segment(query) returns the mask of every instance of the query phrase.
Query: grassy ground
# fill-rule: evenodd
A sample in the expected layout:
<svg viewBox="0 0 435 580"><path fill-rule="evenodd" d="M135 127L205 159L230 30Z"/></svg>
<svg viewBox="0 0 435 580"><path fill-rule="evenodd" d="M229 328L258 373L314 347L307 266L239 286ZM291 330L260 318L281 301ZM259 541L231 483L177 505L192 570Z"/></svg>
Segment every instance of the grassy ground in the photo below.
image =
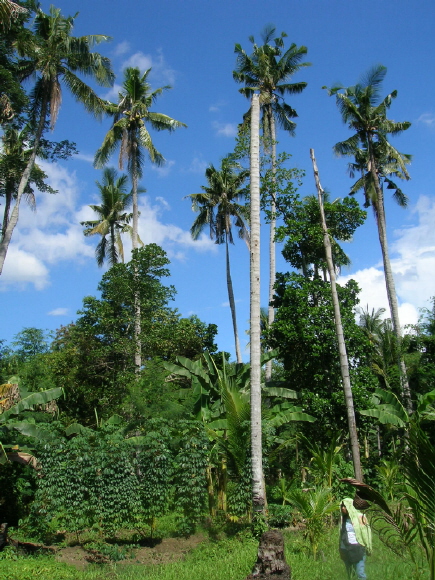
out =
<svg viewBox="0 0 435 580"><path fill-rule="evenodd" d="M206 542L196 548L182 561L162 565L146 566L132 563L114 564L110 566L90 566L81 571L48 557L22 558L15 560L0 560L0 579L5 580L179 580L243 580L250 572L256 558L257 542L247 538L234 538L213 542ZM287 559L292 569L292 580L346 580L345 568L338 555L336 529L323 537L320 558L316 561L312 560L306 543L301 534L285 533ZM401 558L393 554L375 538L373 555L368 558L366 568L368 580L424 580L428 577L427 568L423 563L418 570L408 557Z"/></svg>

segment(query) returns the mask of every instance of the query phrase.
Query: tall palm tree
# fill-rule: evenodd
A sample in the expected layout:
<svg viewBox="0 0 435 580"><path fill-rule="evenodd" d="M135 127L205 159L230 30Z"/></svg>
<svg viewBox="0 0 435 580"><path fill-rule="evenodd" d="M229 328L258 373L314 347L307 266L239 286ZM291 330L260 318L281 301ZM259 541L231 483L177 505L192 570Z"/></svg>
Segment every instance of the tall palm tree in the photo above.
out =
<svg viewBox="0 0 435 580"><path fill-rule="evenodd" d="M313 149L310 150L316 186L318 193L318 198L323 234L324 247L329 275L334 313L334 318L339 355L346 410L347 412L348 425L352 456L355 476L359 481L363 481L358 438L354 406L352 389L350 380L349 367L346 345L344 337L340 306L336 284L335 265L333 259L331 240L326 221L323 203L324 191L320 183L319 174Z"/></svg>
<svg viewBox="0 0 435 580"><path fill-rule="evenodd" d="M151 68L141 74L138 67L128 67L124 72L124 80L117 104L111 103L106 103L106 112L114 117L113 124L106 135L102 144L95 155L94 166L101 169L106 164L113 153L119 146L119 168L122 169L126 160L132 184L133 220L132 244L134 251L138 246L138 179L142 177L144 161L144 151L148 154L149 160L156 165L162 165L165 160L155 147L152 141L147 125L158 131L166 130L171 132L178 128L187 126L166 115L154 112L150 110L157 98L164 91L172 87L165 86L152 91L148 79ZM140 314L140 302L138 293L135 292L135 359L136 373L141 369L141 352L140 335L141 331Z"/></svg>
<svg viewBox="0 0 435 580"><path fill-rule="evenodd" d="M406 166L410 159L399 152L388 142L387 135L397 135L410 127L410 122L395 122L387 118L387 112L398 93L394 91L381 100L380 91L383 80L386 74L386 67L379 65L371 69L357 85L349 87L335 86L328 90L328 94L336 96L336 101L343 120L354 133L350 138L335 145L334 150L337 155L354 155L356 163L363 166L365 172L370 174L370 181L372 189L368 189L368 181L365 180L366 203L369 199L374 208L382 254L387 293L394 330L399 344L402 336L398 310L398 303L389 255L387 239L383 189L381 185L382 178L388 175L385 168L391 160L396 167L396 175L398 170L405 178L409 178ZM408 411L412 411L412 400L403 357L399 355L399 366L401 377L403 398Z"/></svg>
<svg viewBox="0 0 435 580"><path fill-rule="evenodd" d="M233 72L233 76L236 81L245 85L238 91L249 99L258 90L262 117L263 135L271 150L272 162L272 171L275 172L276 164L276 123L290 135L294 135L296 125L293 120L297 115L296 111L284 101L284 96L301 93L306 86L306 82L292 83L287 82L291 77L302 68L311 65L301 61L307 52L307 48L303 46L297 47L294 43L283 53L284 39L287 35L283 31L280 36L274 38L276 31L275 27L270 25L264 28L262 35L263 45L256 45L253 36L249 39L253 45L253 51L250 56L241 48L240 44L236 44L235 49L237 56L237 68ZM275 247L276 209L275 191L271 191L270 210L270 227L269 256L270 260L268 317L270 326L274 319L274 308L270 305L273 299L276 274L276 251ZM270 380L272 360L266 368L266 380ZM245 117L250 119L250 111Z"/></svg>
<svg viewBox="0 0 435 580"><path fill-rule="evenodd" d="M89 205L97 215L99 219L80 223L85 226L84 235L89 236L97 234L101 234L101 239L96 248L95 252L98 266L102 266L106 258L111 266L119 262L119 258L124 263L124 254L121 233L128 233L132 236L132 228L129 224L132 218L132 213L127 213L132 201L132 192L127 192L127 187L128 176L124 175L119 176L114 168L104 168L102 183L96 182L101 198L101 205Z"/></svg>
<svg viewBox="0 0 435 580"><path fill-rule="evenodd" d="M255 512L263 512L266 504L266 494L264 482L262 459L262 428L261 405L261 324L260 287L260 171L259 138L260 104L260 96L255 92L251 99L251 126L250 149L250 216L251 234L250 257L250 360L251 372L250 391L251 413L251 447L253 507Z"/></svg>
<svg viewBox="0 0 435 580"><path fill-rule="evenodd" d="M233 244L232 225L238 230L238 236L246 242L249 248L249 231L247 225L248 218L246 206L239 204L246 192L242 187L248 176L248 171L237 171L237 166L226 159L222 159L220 171L211 164L206 170L207 186L202 186L203 192L187 195L192 201L192 209L200 213L191 227L192 238L196 240L205 228L209 228L210 239L214 239L217 244L225 244L226 250L226 269L228 296L232 318L237 362L241 364L242 360L237 325L235 303L230 268L229 243Z"/></svg>
<svg viewBox="0 0 435 580"><path fill-rule="evenodd" d="M13 231L18 221L20 203L29 181L39 148L40 141L49 118L51 128L54 128L60 108L62 92L61 81L65 84L77 100L90 112L97 116L103 112L103 103L93 90L80 79L76 73L88 76L102 86L110 86L114 79L109 59L89 50L94 45L110 39L106 35L91 35L79 37L71 36L75 17L63 17L60 10L51 6L49 16L38 9L35 20L33 34L30 42L18 38L17 45L18 53L24 58L19 65L22 80L36 75L36 81L31 94L31 115L34 126L33 149L20 180L12 213L0 244L0 275L2 270Z"/></svg>

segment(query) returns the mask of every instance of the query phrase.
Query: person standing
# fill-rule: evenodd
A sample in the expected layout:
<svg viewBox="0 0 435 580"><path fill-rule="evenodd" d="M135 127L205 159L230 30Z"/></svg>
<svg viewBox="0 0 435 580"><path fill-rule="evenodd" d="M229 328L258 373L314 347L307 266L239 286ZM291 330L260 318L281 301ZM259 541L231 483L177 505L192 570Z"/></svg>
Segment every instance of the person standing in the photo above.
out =
<svg viewBox="0 0 435 580"><path fill-rule="evenodd" d="M365 565L366 555L371 553L372 549L372 543L371 530L366 517L362 510L367 509L370 504L356 495L354 499L348 498L344 498L340 504L341 514L339 544L339 549L340 555L345 565L349 578L355 575L358 580L366 580Z"/></svg>

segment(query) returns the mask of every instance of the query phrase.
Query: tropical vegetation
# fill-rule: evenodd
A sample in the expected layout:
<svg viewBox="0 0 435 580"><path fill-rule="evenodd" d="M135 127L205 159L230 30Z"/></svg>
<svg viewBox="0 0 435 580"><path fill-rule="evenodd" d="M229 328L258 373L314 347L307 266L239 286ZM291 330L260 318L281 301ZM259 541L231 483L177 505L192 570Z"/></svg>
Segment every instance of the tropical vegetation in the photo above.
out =
<svg viewBox="0 0 435 580"><path fill-rule="evenodd" d="M169 256L160 245L140 242L138 196L147 180L146 161L160 166L165 160L151 139L151 130L171 132L186 125L153 109L156 99L170 87L150 88L150 70L126 67L116 103L101 98L81 77L106 88L114 83L110 60L91 49L109 38L104 35L72 36L76 16L65 16L53 6L47 15L35 3L0 0L2 40L0 44L0 120L2 131L0 158L0 196L3 208L0 245L0 272L18 219L22 199L37 208L39 192L57 195L44 168L53 161L68 159L77 150L71 141L49 141L46 133L56 125L63 86L96 117L107 117L111 124L93 161L101 171L94 204L84 210L83 236L97 237L95 256L101 275L92 295L86 295L73 321L51 332L28 325L9 342L0 339L0 574L8 578L80 578L121 577L113 562L135 556L142 544L153 545L170 536L188 538L199 532L212 538L181 562L155 568L126 566L122 577L201 577L245 577L252 568L258 538L267 528L286 528L287 551L298 578L336 577L333 552L338 500L356 491L372 504L366 513L377 534L373 578L435 577L434 524L435 448L435 296L413 327L401 329L386 237L384 186L403 207L408 199L395 180L408 178L409 155L401 154L388 140L411 126L386 118L397 91L382 99L380 93L387 69L377 65L355 86L328 89L353 135L333 148L337 154L352 157L348 173L357 180L343 199L323 190L312 150L316 195L300 194L304 177L284 151L278 154L277 127L294 134L296 113L283 97L304 92L306 82L290 83L290 78L305 66L306 46L284 48L285 32L277 37L273 25L264 29L262 46L254 42L250 56L237 43L234 79L244 85L239 92L251 99L249 113L242 118L235 146L217 165L209 163L201 191L187 196L196 214L190 233L195 241L206 231L216 244L225 246L226 280L234 333L236 360L217 347L218 325L177 311ZM363 190L363 206L374 209L382 249L391 315L360 303L360 290L354 279L342 285L337 275L349 261L345 248L368 215L353 195ZM250 260L249 362L242 362L229 250L236 235L248 245ZM112 567L80 572L44 556L34 560L21 552L78 544L92 560ZM267 305L261 305L260 234L262 222L271 224L271 273ZM281 242L288 271L274 273L274 242ZM109 166L115 151L119 151L118 166L126 175Z"/></svg>

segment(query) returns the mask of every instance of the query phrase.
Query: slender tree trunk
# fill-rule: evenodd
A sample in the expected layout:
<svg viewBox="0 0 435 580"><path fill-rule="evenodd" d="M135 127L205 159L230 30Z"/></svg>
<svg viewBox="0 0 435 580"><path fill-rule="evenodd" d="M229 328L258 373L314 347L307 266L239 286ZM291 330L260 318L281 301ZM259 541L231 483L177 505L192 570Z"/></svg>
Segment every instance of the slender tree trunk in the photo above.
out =
<svg viewBox="0 0 435 580"><path fill-rule="evenodd" d="M259 158L259 94L252 95L251 114L250 170L250 195L251 199L250 216L251 233L250 256L250 352L251 412L251 447L253 504L254 512L262 512L266 501L265 493L262 463L262 433L261 410L261 350L260 337L261 333L260 320L260 181Z"/></svg>
<svg viewBox="0 0 435 580"><path fill-rule="evenodd" d="M401 349L402 339L402 334L398 311L398 306L396 290L390 262L386 230L386 223L383 193L378 177L371 136L369 134L368 143L370 165L370 169L375 187L376 193L376 200L374 204L378 229L378 234L382 252L385 280L388 299L393 326L398 345L398 363L400 375L402 395L405 407L408 413L412 415L413 409L410 387L407 377L407 370L403 358Z"/></svg>
<svg viewBox="0 0 435 580"><path fill-rule="evenodd" d="M269 109L268 113L271 136L272 170L272 184L273 190L271 194L270 209L271 213L269 239L269 285L268 308L268 325L270 329L275 317L275 312L274 308L271 304L274 298L274 289L276 278L276 244L275 240L276 226L276 142L276 129L275 120L272 111ZM265 381L268 382L272 379L272 359L266 363L265 376Z"/></svg>
<svg viewBox="0 0 435 580"><path fill-rule="evenodd" d="M236 358L238 363L243 363L241 354L240 345L237 326L236 313L235 303L232 282L230 270L230 264L228 242L228 237L225 233L226 255L226 265L227 285L229 301L232 319L235 342Z"/></svg>
<svg viewBox="0 0 435 580"><path fill-rule="evenodd" d="M137 265L135 263L134 268L134 332L135 354L134 356L135 372L138 377L142 365L141 348L141 310L139 284L140 283ZM138 178L136 162L136 145L134 142L132 150L133 151L132 166L132 185L133 193L132 197L133 213L132 247L135 251L138 246L138 196L137 192L138 186Z"/></svg>
<svg viewBox="0 0 435 580"><path fill-rule="evenodd" d="M0 238L0 242L2 241L8 225L9 219L10 208L12 200L13 195L13 191L14 190L10 189L10 185L6 184L5 191L5 206L2 225L2 234Z"/></svg>
<svg viewBox="0 0 435 580"><path fill-rule="evenodd" d="M33 150L30 156L27 164L20 181L13 210L6 228L2 233L2 239L0 243L0 276L2 272L6 256L12 236L14 230L18 222L19 214L19 209L22 196L26 188L34 166L41 137L43 133L45 123L48 109L48 97L44 95L41 105L41 110L38 125L35 136Z"/></svg>
<svg viewBox="0 0 435 580"><path fill-rule="evenodd" d="M116 245L115 238L114 223L110 224L110 238L111 246L110 250L112 258L112 263L113 265L117 263Z"/></svg>
<svg viewBox="0 0 435 580"><path fill-rule="evenodd" d="M310 148L310 153L313 166L314 175L317 189L323 233L324 245L330 280L337 340L338 344L342 381L345 399L352 455L355 477L359 481L363 481L360 457L360 453L354 408L352 390L350 380L348 360L342 325L340 308L336 285L336 278L332 255L331 245L323 207L323 190L320 183L318 170L314 154L314 150Z"/></svg>

